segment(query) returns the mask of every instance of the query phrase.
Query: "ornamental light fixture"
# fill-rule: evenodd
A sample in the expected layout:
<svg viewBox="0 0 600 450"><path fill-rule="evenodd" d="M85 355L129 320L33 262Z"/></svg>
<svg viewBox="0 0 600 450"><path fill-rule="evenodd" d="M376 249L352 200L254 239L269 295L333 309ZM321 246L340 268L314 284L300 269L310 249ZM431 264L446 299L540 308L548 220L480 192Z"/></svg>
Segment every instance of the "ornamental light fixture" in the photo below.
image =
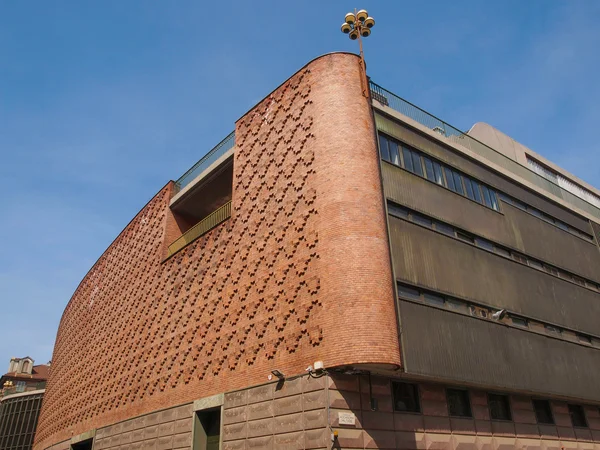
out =
<svg viewBox="0 0 600 450"><path fill-rule="evenodd" d="M369 16L367 11L363 9L359 11L350 12L345 15L345 22L341 25L341 30L343 33L348 35L351 40L359 40L359 45L362 73L361 82L363 85L363 95L368 98L369 97L367 85L366 68L362 44L362 38L366 38L371 34L371 30L375 24L374 18Z"/></svg>

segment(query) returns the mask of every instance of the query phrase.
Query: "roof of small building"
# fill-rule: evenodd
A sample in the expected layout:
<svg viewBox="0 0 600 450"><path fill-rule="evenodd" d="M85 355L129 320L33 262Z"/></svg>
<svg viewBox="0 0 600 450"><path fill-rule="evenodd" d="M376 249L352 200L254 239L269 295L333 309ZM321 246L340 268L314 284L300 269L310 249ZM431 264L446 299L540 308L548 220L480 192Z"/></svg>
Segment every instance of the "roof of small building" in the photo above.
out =
<svg viewBox="0 0 600 450"><path fill-rule="evenodd" d="M12 372L5 373L1 378L13 378L30 379L44 381L48 379L49 375L50 365L43 364L41 365L34 365L32 369L32 374Z"/></svg>

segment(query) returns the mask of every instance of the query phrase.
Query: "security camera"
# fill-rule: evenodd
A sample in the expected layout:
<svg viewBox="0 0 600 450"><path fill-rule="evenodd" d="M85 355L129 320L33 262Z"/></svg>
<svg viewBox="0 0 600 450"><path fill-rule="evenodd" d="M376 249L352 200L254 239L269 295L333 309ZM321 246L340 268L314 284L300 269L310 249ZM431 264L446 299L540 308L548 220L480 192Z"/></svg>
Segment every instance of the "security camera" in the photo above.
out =
<svg viewBox="0 0 600 450"><path fill-rule="evenodd" d="M366 38L367 37L371 34L371 30L368 28L362 28L361 31L361 35Z"/></svg>
<svg viewBox="0 0 600 450"><path fill-rule="evenodd" d="M503 319L506 315L507 314L507 310L505 309L503 309L496 312L491 316L493 319L498 321Z"/></svg>
<svg viewBox="0 0 600 450"><path fill-rule="evenodd" d="M353 13L352 14L351 12L346 14L345 19L346 22L351 25L355 23L356 19Z"/></svg>
<svg viewBox="0 0 600 450"><path fill-rule="evenodd" d="M357 31L356 29L349 33L349 36L351 40L356 40L358 38L359 34L358 33L358 29Z"/></svg>
<svg viewBox="0 0 600 450"><path fill-rule="evenodd" d="M348 23L343 23L341 27L341 31L346 34L350 33L351 29L351 25Z"/></svg>
<svg viewBox="0 0 600 450"><path fill-rule="evenodd" d="M365 19L364 24L366 27L371 28L374 26L375 22L373 18L371 17L367 17L369 18Z"/></svg>
<svg viewBox="0 0 600 450"><path fill-rule="evenodd" d="M356 15L357 20L360 20L361 22L366 21L364 20L368 18L368 14L367 11L363 9L364 10L360 10Z"/></svg>

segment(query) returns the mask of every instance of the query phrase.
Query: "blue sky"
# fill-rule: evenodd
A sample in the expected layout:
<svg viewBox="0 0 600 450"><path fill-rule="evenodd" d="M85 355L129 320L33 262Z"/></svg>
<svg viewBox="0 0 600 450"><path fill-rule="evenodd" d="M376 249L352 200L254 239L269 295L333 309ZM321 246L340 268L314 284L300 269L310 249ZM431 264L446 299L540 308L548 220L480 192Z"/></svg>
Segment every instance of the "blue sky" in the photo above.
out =
<svg viewBox="0 0 600 450"><path fill-rule="evenodd" d="M369 75L379 84L464 130L480 120L491 124L597 187L600 183L598 128L600 117L600 0L460 1L391 1L217 2L207 9L200 1L127 1L1 2L0 11L0 177L2 181L0 227L3 251L0 257L0 296L3 315L0 330L0 373L11 356L31 355L39 363L49 360L62 311L82 277L133 216L170 179L175 179L232 130L236 119L309 60L331 51L357 51L356 45L338 31L346 10L365 6L378 23L365 44Z"/></svg>

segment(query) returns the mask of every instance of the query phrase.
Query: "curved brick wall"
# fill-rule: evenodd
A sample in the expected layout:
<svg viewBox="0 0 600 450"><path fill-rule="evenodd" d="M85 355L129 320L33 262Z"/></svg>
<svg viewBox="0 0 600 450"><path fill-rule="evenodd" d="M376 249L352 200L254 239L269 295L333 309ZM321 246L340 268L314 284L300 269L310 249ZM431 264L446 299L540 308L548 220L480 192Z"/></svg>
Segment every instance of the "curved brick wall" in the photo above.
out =
<svg viewBox="0 0 600 450"><path fill-rule="evenodd" d="M173 186L171 182L149 202L100 258L77 289L63 315L54 349L52 370L37 431L35 449L42 449L78 434L145 413L217 393L265 382L270 369L277 368L288 374L302 373L307 365L320 358L328 366L362 363L400 365L400 358L376 147L373 140L373 125L367 101L361 94L358 59L355 55L335 54L315 59L237 122L234 168L233 205L231 218L163 263L165 246L177 236L168 205Z"/></svg>

